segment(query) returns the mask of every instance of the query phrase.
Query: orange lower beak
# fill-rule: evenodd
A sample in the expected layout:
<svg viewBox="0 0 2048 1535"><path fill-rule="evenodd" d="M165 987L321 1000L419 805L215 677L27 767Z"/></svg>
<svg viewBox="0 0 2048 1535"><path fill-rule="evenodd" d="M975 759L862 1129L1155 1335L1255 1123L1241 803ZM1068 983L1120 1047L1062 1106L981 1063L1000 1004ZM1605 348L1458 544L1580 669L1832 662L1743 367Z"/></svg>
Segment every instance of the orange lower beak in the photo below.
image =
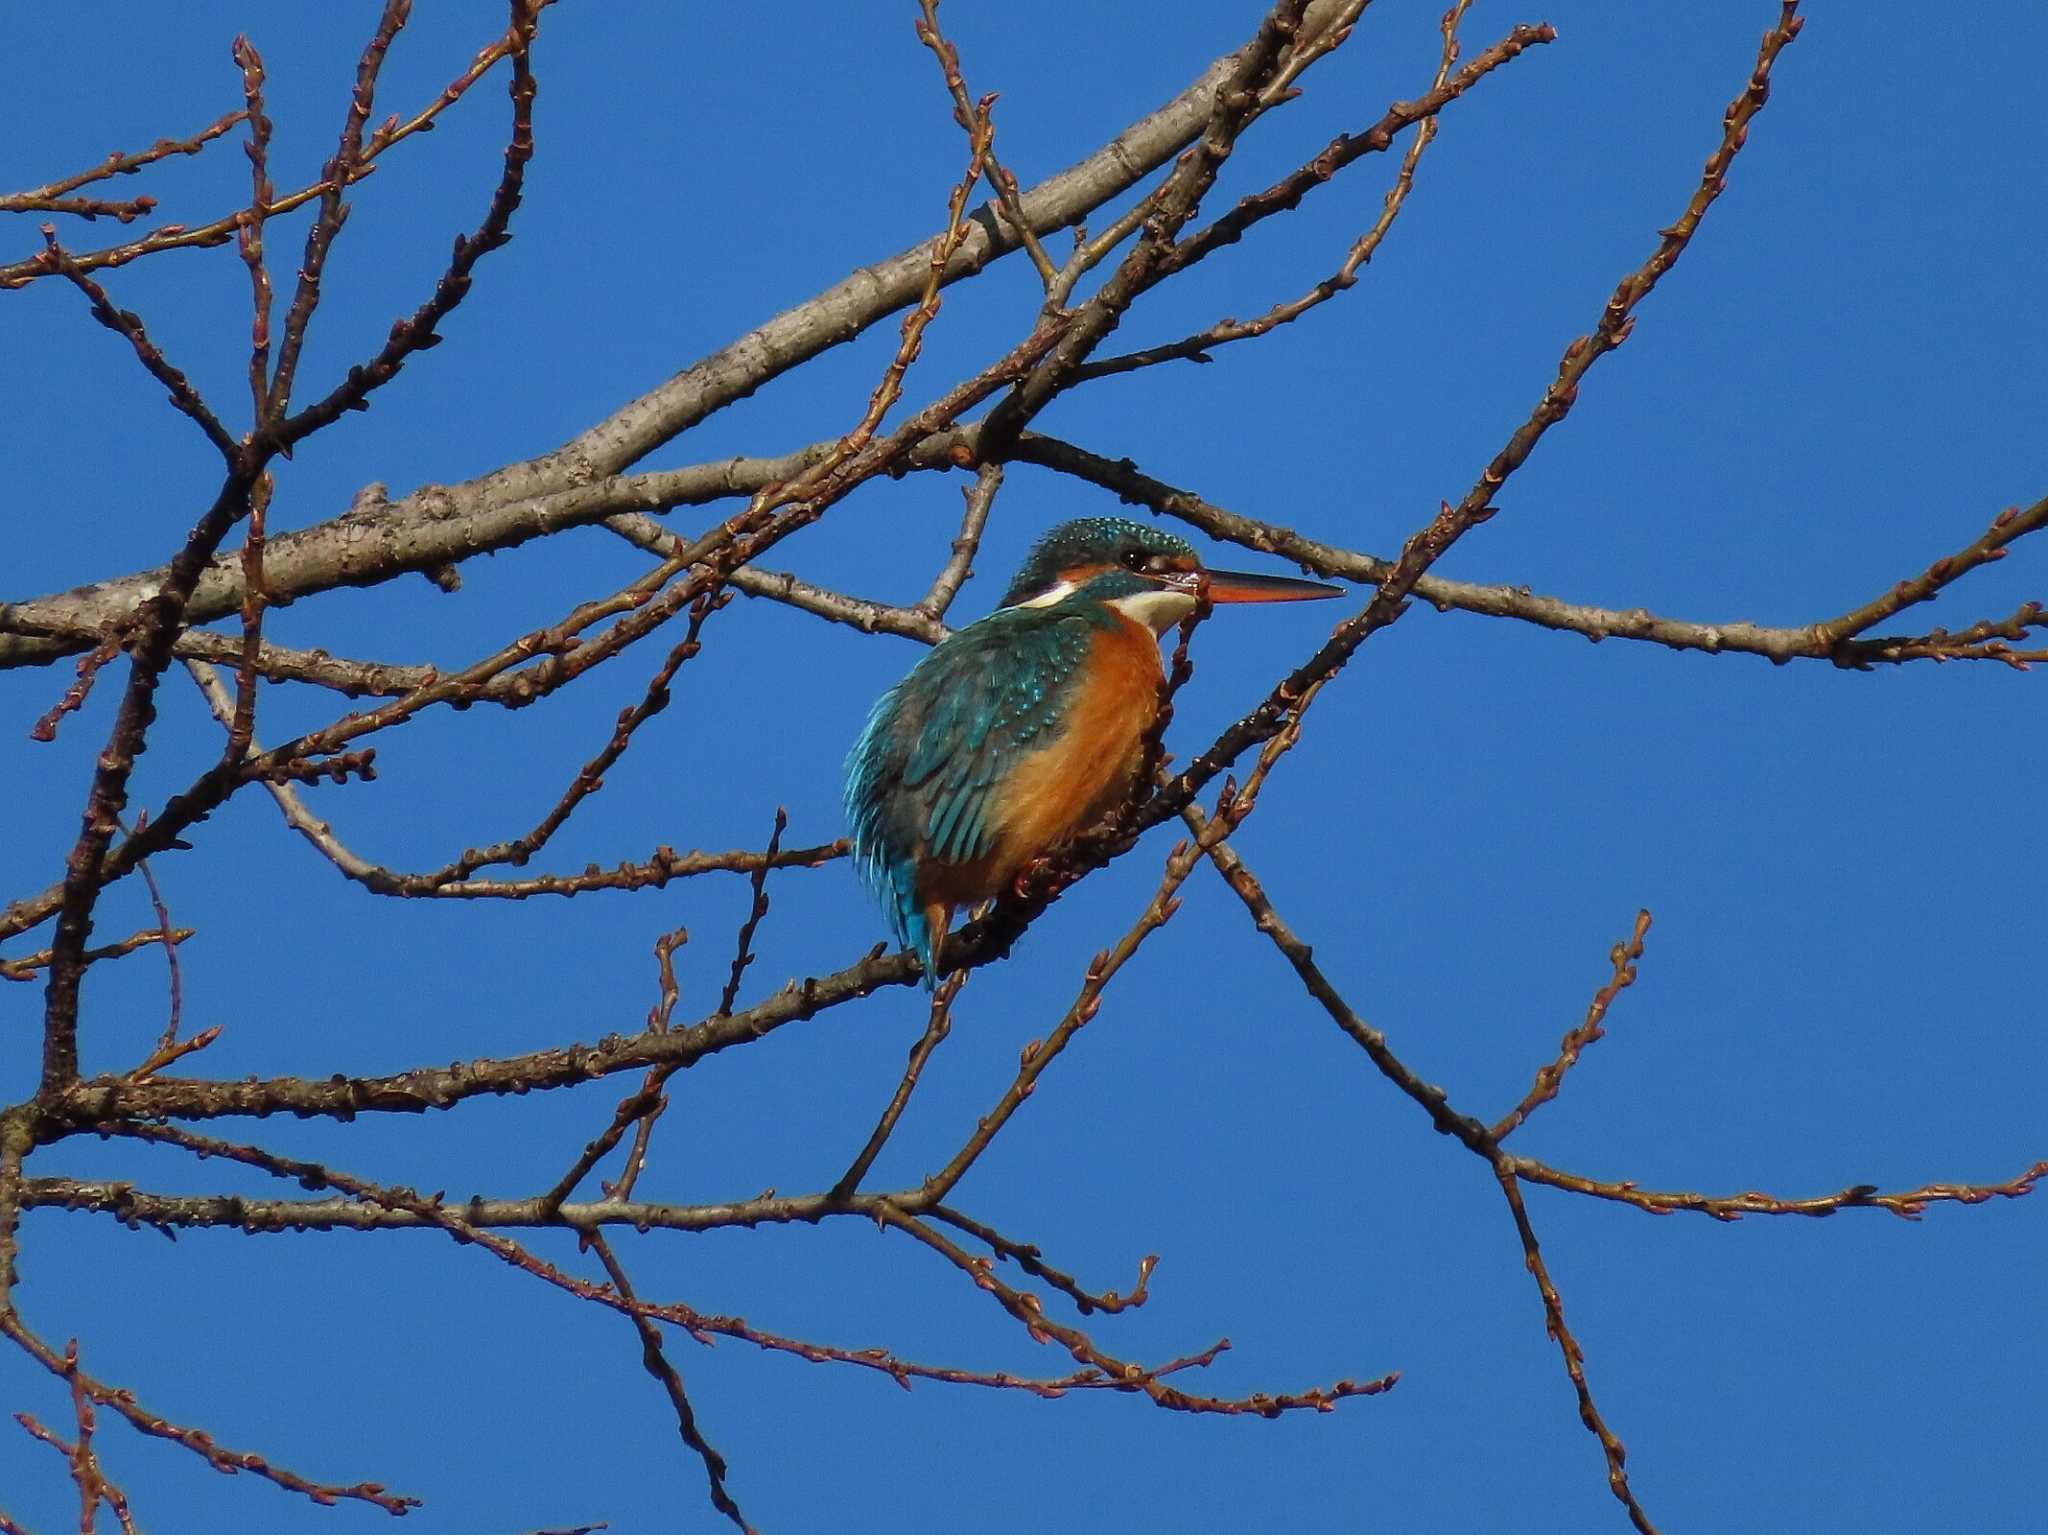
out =
<svg viewBox="0 0 2048 1535"><path fill-rule="evenodd" d="M1215 604L1286 602L1327 598L1343 595L1343 587L1300 579L1222 570L1204 570L1204 587L1208 601Z"/></svg>

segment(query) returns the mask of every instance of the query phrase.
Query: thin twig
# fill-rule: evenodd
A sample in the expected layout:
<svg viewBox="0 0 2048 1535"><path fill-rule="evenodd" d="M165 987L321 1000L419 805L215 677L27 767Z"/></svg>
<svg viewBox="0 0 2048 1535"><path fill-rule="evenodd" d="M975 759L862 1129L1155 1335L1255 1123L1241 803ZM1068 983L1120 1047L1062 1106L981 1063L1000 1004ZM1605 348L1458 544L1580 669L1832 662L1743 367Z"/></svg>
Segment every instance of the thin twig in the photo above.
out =
<svg viewBox="0 0 2048 1535"><path fill-rule="evenodd" d="M1963 575L1983 565L2000 560L2015 541L2048 525L2048 496L2023 510L2011 506L2002 511L1979 538L1952 554L1939 558L1918 576L1900 582L1880 596L1843 615L1813 626L1814 643L1825 653L1834 654L1844 664L1858 664L1863 658L1856 648L1846 644L1907 607L1930 600ZM2030 604L2029 622L2040 615L2040 605ZM1882 646L1883 640L1867 643Z"/></svg>
<svg viewBox="0 0 2048 1535"><path fill-rule="evenodd" d="M376 84L391 45L409 18L411 0L386 0L379 20L358 61L354 84L336 151L323 167L317 213L308 231L293 298L288 308L274 368L257 411L256 430L273 432L287 412L309 323L320 300L325 261L348 215L343 195L363 157L364 134L373 107ZM259 316L267 355L267 280L264 286L265 312ZM263 166L259 159L256 163L260 194ZM260 256L260 228L256 231Z"/></svg>
<svg viewBox="0 0 2048 1535"><path fill-rule="evenodd" d="M469 1220L469 1205L456 1210L406 1189L378 1185L328 1167L162 1125L133 1124L111 1129L111 1133L182 1148L202 1157L222 1157L313 1188L332 1186L354 1199L412 1215L419 1224L439 1229L462 1245L479 1247L513 1267L578 1298L619 1312L675 1324L707 1344L715 1336L734 1337L770 1352L786 1353L817 1363L849 1364L887 1374L907 1389L913 1379L1028 1392L1043 1399L1057 1399L1073 1388L1145 1392L1160 1405L1195 1412L1272 1416L1304 1406L1326 1411L1343 1398L1379 1394L1395 1382L1392 1376L1363 1384L1347 1381L1296 1396L1270 1397L1262 1393L1235 1401L1190 1397L1159 1384L1161 1376L1208 1365L1228 1343L1151 1368L1112 1359L1090 1345L1074 1356L1085 1368L1067 1377L1044 1379L913 1364L880 1349L847 1350L766 1332L736 1317L713 1316L681 1303L655 1304L624 1297L609 1285L597 1286L565 1273L527 1249ZM863 1209L884 1224L905 1229L972 1272L987 1273L987 1260L973 1259L884 1200L869 1199ZM985 1285L1009 1306L1035 1311L1035 1301L993 1280ZM1061 1337L1087 1340L1078 1330L1046 1324Z"/></svg>
<svg viewBox="0 0 2048 1535"><path fill-rule="evenodd" d="M249 366L252 434L264 421L270 378L272 289L265 261L263 234L268 211L276 195L268 175L268 154L273 125L265 112L263 90L267 75L259 52L245 36L237 36L231 53L242 72L246 119L251 127L245 150L251 166L252 195L248 211L236 230L239 252L250 276L252 299L251 350Z"/></svg>
<svg viewBox="0 0 2048 1535"><path fill-rule="evenodd" d="M30 1331L11 1308L0 1304L0 1334L10 1338L45 1369L81 1389L96 1406L112 1409L140 1433L172 1442L196 1454L214 1468L230 1474L245 1471L323 1506L343 1499L365 1502L397 1516L420 1504L417 1498L388 1494L381 1484L366 1482L346 1485L313 1482L252 1452L229 1449L216 1443L206 1431L181 1425L146 1410L128 1389L111 1386L88 1375Z"/></svg>
<svg viewBox="0 0 2048 1535"><path fill-rule="evenodd" d="M906 1067L891 1098L860 1152L832 1188L832 1197L843 1199L856 1191L890 1137L920 1079L925 1064L949 1034L952 1006L968 975L965 970L954 970L941 982L932 995L926 1029L910 1051Z"/></svg>
<svg viewBox="0 0 2048 1535"><path fill-rule="evenodd" d="M780 852L781 837L787 826L786 809L778 806L767 847L749 879L750 904L737 932L734 957L714 1017L731 1017L745 972L755 958L751 944L768 911L767 876ZM661 1091L677 1066L651 1068L636 1098L640 1104L631 1145L618 1181L605 1187L608 1196L629 1200L644 1168L655 1124L667 1103ZM676 942L666 938L656 944L661 986L660 1000L649 1018L650 1030L667 1031L679 993L672 963ZM615 1117L614 1127L606 1133L615 1144L625 1121ZM625 1115L627 1105L621 1104L618 1115Z"/></svg>
<svg viewBox="0 0 2048 1535"><path fill-rule="evenodd" d="M748 1535L754 1533L725 1485L728 1468L725 1458L704 1439L680 1375L666 1355L660 1331L645 1315L636 1310L627 1314L642 1344L642 1360L645 1370L662 1386L675 1412L680 1438L701 1459L706 1472L712 1506ZM628 1277L602 1234L591 1236L590 1242L620 1298L630 1303L638 1303Z"/></svg>
<svg viewBox="0 0 2048 1535"><path fill-rule="evenodd" d="M86 298L96 321L127 340L145 369L166 389L173 405L195 423L228 463L234 463L239 447L186 376L166 359L160 348L151 340L142 320L136 313L116 309L103 288L86 276L83 269L57 241L53 227L45 225L43 231L46 247L37 259L38 263L69 280Z"/></svg>
<svg viewBox="0 0 2048 1535"><path fill-rule="evenodd" d="M1768 96L1769 72L1779 53L1798 35L1797 0L1785 0L1779 26L1766 35L1752 76L1726 112L1721 143L1706 162L1700 184L1678 221L1660 232L1659 244L1646 261L1617 285L1592 335L1576 339L1565 349L1558 371L1527 421L1517 428L1457 505L1444 502L1436 518L1412 535L1366 609L1340 626L1314 656L1280 682L1257 708L1231 726L1166 789L1149 804L1133 834L1180 812L1223 767L1251 744L1267 739L1284 725L1296 701L1310 685L1336 675L1365 641L1403 616L1414 583L1469 531L1495 514L1494 498L1547 432L1570 412L1592 363L1624 342L1633 327L1635 311L1682 253L1707 211L1725 189L1728 168L1747 138L1749 124ZM1288 203L1277 188L1244 201L1204 234L1233 227ZM1465 80L1506 44L1499 44L1461 70L1450 84ZM1176 261L1198 243L1193 237L1174 247ZM1515 34L1524 47L1548 37L1524 36ZM1345 154L1357 146L1341 141Z"/></svg>
<svg viewBox="0 0 2048 1535"><path fill-rule="evenodd" d="M82 957L88 964L124 956L145 947L165 941L165 935L159 927L141 930L118 942L87 950ZM0 959L0 979L23 981L33 980L36 971L48 966L52 957L51 949L43 949L12 959ZM184 943L197 935L194 928L177 928L169 936L175 943Z"/></svg>
<svg viewBox="0 0 2048 1535"><path fill-rule="evenodd" d="M1626 1449L1596 1408L1585 1373L1583 1351L1565 1322L1561 1298L1549 1275L1518 1184L1511 1170L1497 1169L1498 1180L1510 1208L1523 1249L1526 1266L1538 1288L1545 1311L1547 1334L1557 1343L1577 1398L1582 1423L1599 1441L1607 1463L1609 1488L1627 1510L1633 1527L1643 1535L1659 1534L1631 1489L1625 1469Z"/></svg>
<svg viewBox="0 0 2048 1535"><path fill-rule="evenodd" d="M1232 342L1256 338L1292 322L1356 284L1358 272L1371 261L1407 201L1419 162L1438 131L1440 118L1434 114L1423 119L1413 136L1374 225L1355 241L1337 270L1300 297L1277 304L1251 322L1228 318L1175 342L1088 363L1077 372L1076 382L1126 373L1176 359L1207 363L1211 349ZM1472 0L1457 0L1441 19L1442 51L1431 91L1443 90L1460 53L1456 29Z"/></svg>
<svg viewBox="0 0 2048 1535"><path fill-rule="evenodd" d="M1698 1213L1726 1223L1754 1214L1825 1218L1845 1209L1881 1209L1907 1220L1919 1220L1929 1205L1939 1203L1977 1205L1998 1198L2010 1199L2027 1196L2048 1173L2048 1161L2037 1162L2007 1182L1981 1185L1934 1183L1909 1190L1886 1192L1871 1184L1858 1184L1830 1195L1784 1198L1753 1190L1726 1196L1644 1190L1631 1181L1605 1182L1558 1170L1527 1157L1512 1157L1506 1162L1517 1177L1527 1181L1590 1197L1626 1204L1650 1214Z"/></svg>
<svg viewBox="0 0 2048 1535"><path fill-rule="evenodd" d="M1610 951L1611 976L1592 999L1585 1020L1563 1036L1557 1058L1539 1069L1532 1087L1512 1110L1492 1126L1489 1132L1495 1142L1505 1141L1539 1106L1555 1098L1563 1080L1587 1047L1604 1036L1604 1018L1621 991L1636 980L1635 962L1643 956L1643 941L1651 925L1651 913L1639 910L1631 936Z"/></svg>
<svg viewBox="0 0 2048 1535"><path fill-rule="evenodd" d="M69 1340L62 1357L76 1426L76 1439L69 1445L27 1413L16 1413L17 1422L33 1437L52 1446L65 1456L80 1498L80 1535L95 1535L99 1506L103 1503L113 1511L123 1535L138 1535L130 1507L124 1492L106 1476L91 1442L96 1429L96 1413L79 1371L77 1339Z"/></svg>
<svg viewBox="0 0 2048 1535"><path fill-rule="evenodd" d="M185 140L160 139L148 149L130 154L114 152L105 160L87 170L21 193L0 195L0 212L49 211L48 203L88 185L116 176L133 174L147 166L174 155L194 155L242 121L245 113L237 108ZM154 200L143 198L134 202L153 205Z"/></svg>
<svg viewBox="0 0 2048 1535"><path fill-rule="evenodd" d="M1000 1258L1017 1262L1032 1277L1041 1279L1068 1297L1083 1316L1098 1311L1114 1314L1143 1305L1149 1297L1149 1280L1159 1261L1158 1254L1148 1255L1140 1260L1137 1281L1127 1296L1114 1291L1092 1292L1083 1289L1075 1278L1045 1263L1037 1246L1012 1240L990 1226L944 1204L932 1204L922 1210L930 1218L964 1231L986 1244ZM897 1196L890 1200L902 1209L913 1202Z"/></svg>
<svg viewBox="0 0 2048 1535"><path fill-rule="evenodd" d="M972 576L972 566L995 498L1005 477L1002 464L985 462L977 470L974 484L963 492L964 506L961 527L952 544L949 557L925 595L909 610L936 623L942 620L966 580ZM936 638L944 638L943 628Z"/></svg>
<svg viewBox="0 0 2048 1535"><path fill-rule="evenodd" d="M955 120L972 140L977 131L977 120L988 115L988 102L977 107L969 93L961 73L957 48L941 35L937 16L939 0L918 0L921 16L916 25L917 37L938 59L948 91L953 99ZM986 177L994 191L1012 237L1020 241L1049 293L1058 273L1023 208L1021 193L1015 178L997 158L991 141L984 157Z"/></svg>
<svg viewBox="0 0 2048 1535"><path fill-rule="evenodd" d="M869 633L892 633L934 645L950 632L943 623L914 607L888 605L821 588L792 574L747 564L727 572L725 583L747 596L775 601ZM668 561L690 549L690 541L665 529L653 518L641 513L623 513L605 518L602 525L625 540Z"/></svg>
<svg viewBox="0 0 2048 1535"><path fill-rule="evenodd" d="M1925 659L2007 659L1979 642L1997 636L2020 639L2041 616L2040 604L2027 604L2009 620L1994 621L1951 635L1843 640L1831 648L1814 625L1772 626L1741 620L1702 622L1658 616L1641 607L1623 610L1573 602L1511 584L1464 582L1427 573L1414 579L1412 593L1439 610L1511 619L1562 632L1577 633L1596 643L1611 638L1648 642L1675 650L1758 655L1779 664L1795 660L1831 659L1861 665ZM1055 437L1028 432L1019 439L1013 456L1115 492L1124 501L1189 523L1212 537L1287 559L1323 576L1380 585L1394 574L1396 562L1312 539L1282 525L1248 518L1142 472L1129 458L1112 460ZM2048 524L2048 498L2016 515L2007 543Z"/></svg>
<svg viewBox="0 0 2048 1535"><path fill-rule="evenodd" d="M144 882L158 923L158 936L164 947L167 963L169 998L167 1023L159 1042L159 1050L167 1050L176 1043L182 1015L182 976L178 953L178 936L172 925L168 910L157 881L146 860L137 865ZM145 811L138 819L138 828L146 825L147 815Z"/></svg>
<svg viewBox="0 0 2048 1535"><path fill-rule="evenodd" d="M718 1016L731 1016L745 972L754 961L752 944L760 924L768 913L767 873L774 864L788 820L786 809L778 805L762 861L750 877L750 907L737 933L734 958L716 1011Z"/></svg>
<svg viewBox="0 0 2048 1535"><path fill-rule="evenodd" d="M628 1127L647 1127L666 1103L661 1091L672 1072L668 1067L650 1068L640 1088L619 1102L609 1125L585 1146L582 1152L539 1202L545 1218L552 1219L591 1170L619 1143ZM674 953L688 942L687 929L679 928L656 939L654 947L659 977L659 998L647 1017L649 1032L666 1033L681 993L674 966Z"/></svg>
<svg viewBox="0 0 2048 1535"><path fill-rule="evenodd" d="M81 657L76 666L76 679L57 703L38 719L29 732L30 739L43 744L56 740L58 725L64 716L82 709L91 692L100 670L119 653L121 640L118 626L113 626L93 649Z"/></svg>
<svg viewBox="0 0 2048 1535"><path fill-rule="evenodd" d="M904 1232L945 1258L988 1294L1038 1342L1058 1341L1076 1359L1100 1371L1109 1389L1144 1393L1158 1408L1203 1415L1278 1417L1295 1410L1332 1411L1340 1401L1385 1393L1398 1381L1397 1373L1364 1382L1347 1379L1298 1393L1272 1394L1261 1392L1243 1398L1231 1399L1189 1394L1163 1381L1160 1370L1149 1370L1106 1353L1082 1330L1047 1317L1037 1296L1013 1288L994 1275L990 1260L971 1256L925 1223L885 1204L877 1212L884 1225ZM1228 1340L1221 1340L1209 1357L1228 1347Z"/></svg>
<svg viewBox="0 0 2048 1535"><path fill-rule="evenodd" d="M1032 1040L1023 1050L1017 1075L992 1110L977 1121L976 1128L944 1166L922 1182L919 1193L926 1204L937 1204L954 1188L1034 1089L1040 1076L1099 1011L1104 988L1144 942L1179 911L1178 890L1200 860L1241 824L1255 806L1260 788L1274 764L1294 744L1295 732L1284 732L1268 744L1241 791L1227 782L1210 819L1170 851L1159 885L1134 924L1112 948L1100 952L1091 960L1074 1002L1044 1041Z"/></svg>

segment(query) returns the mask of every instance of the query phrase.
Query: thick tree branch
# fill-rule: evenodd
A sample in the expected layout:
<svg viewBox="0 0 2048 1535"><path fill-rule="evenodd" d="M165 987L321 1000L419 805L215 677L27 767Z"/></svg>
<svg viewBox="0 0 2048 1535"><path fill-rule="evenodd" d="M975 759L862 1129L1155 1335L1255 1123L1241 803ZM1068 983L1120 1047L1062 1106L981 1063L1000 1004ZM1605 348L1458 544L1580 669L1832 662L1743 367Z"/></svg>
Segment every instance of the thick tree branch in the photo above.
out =
<svg viewBox="0 0 2048 1535"><path fill-rule="evenodd" d="M319 528L273 541L266 562L266 580L283 601L327 587L388 579L395 570L427 570L546 531L631 510L652 510L709 498L721 466L684 472L690 488L642 475L626 494L613 482L623 469L709 415L918 299L928 272L937 237L862 270L741 337L620 410L556 451L455 486L428 486L397 503L386 502L379 486L359 497L344 539L321 538ZM1218 60L1180 95L1141 119L1090 157L1023 194L1022 207L1040 234L1064 227L1126 190L1192 141L1208 120L1216 88L1238 64L1233 53ZM0 604L0 667L35 662L79 647L76 641L34 639L37 624L94 628L131 611L161 583L161 572L142 572L29 603ZM1013 248L987 209L970 213L964 238L941 276L946 284L972 275ZM232 562L222 562L197 583L189 608L194 624L225 616L241 606ZM1326 0L1310 8L1301 33L1312 38L1344 7ZM381 144L374 134L364 156Z"/></svg>

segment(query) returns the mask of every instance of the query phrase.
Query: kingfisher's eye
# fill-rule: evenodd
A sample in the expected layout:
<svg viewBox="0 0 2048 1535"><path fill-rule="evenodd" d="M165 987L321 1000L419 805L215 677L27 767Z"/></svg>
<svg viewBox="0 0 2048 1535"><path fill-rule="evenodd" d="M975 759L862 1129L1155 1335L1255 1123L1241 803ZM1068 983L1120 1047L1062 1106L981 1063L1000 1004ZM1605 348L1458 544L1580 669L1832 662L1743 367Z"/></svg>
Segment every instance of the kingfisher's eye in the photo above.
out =
<svg viewBox="0 0 2048 1535"><path fill-rule="evenodd" d="M1135 547L1124 551L1120 557L1121 563L1127 568L1133 571L1144 571L1149 563L1147 552Z"/></svg>

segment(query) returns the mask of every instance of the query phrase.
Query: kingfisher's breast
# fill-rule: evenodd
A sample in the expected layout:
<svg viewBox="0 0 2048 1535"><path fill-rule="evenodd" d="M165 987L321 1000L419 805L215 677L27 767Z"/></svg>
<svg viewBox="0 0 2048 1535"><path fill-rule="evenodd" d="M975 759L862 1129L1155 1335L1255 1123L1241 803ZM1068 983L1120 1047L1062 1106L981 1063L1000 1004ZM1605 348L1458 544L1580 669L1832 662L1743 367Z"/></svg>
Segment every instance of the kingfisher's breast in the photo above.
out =
<svg viewBox="0 0 2048 1535"><path fill-rule="evenodd" d="M1060 728L1049 743L1019 760L1002 785L998 814L1000 833L993 874L1005 884L1024 864L1062 844L1113 809L1129 791L1142 755L1143 737L1157 717L1161 662L1157 642L1149 631L1119 615L1115 623L1097 630L1070 695Z"/></svg>

